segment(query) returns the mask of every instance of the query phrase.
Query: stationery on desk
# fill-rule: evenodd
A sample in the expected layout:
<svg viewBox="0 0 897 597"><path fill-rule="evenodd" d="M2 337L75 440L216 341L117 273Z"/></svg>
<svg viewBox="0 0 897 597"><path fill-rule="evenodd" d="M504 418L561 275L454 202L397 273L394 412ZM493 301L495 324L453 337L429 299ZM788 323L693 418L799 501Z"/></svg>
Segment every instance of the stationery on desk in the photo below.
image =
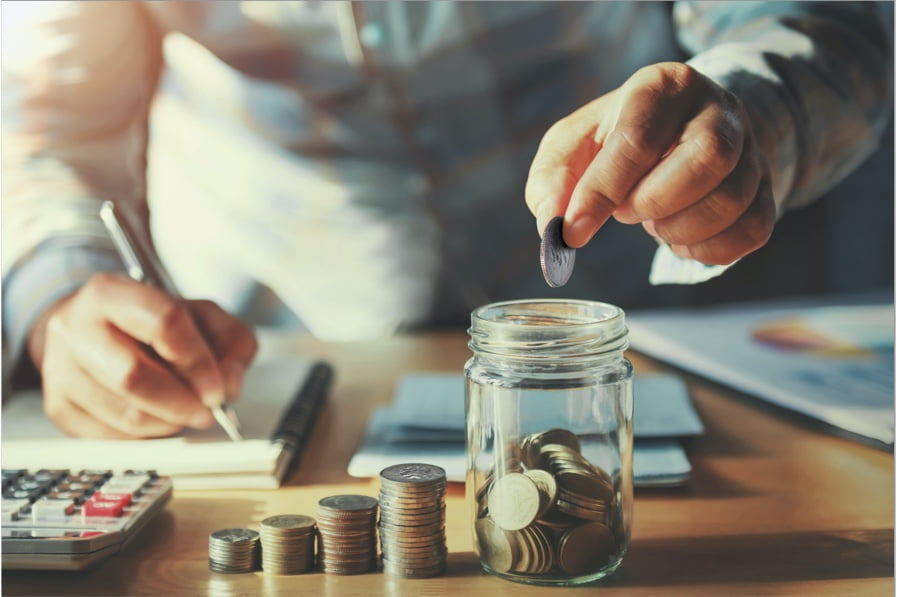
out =
<svg viewBox="0 0 897 597"><path fill-rule="evenodd" d="M205 430L186 430L177 437L141 440L96 440L70 438L59 431L43 413L41 396L37 390L18 393L4 403L0 444L3 469L100 469L119 470L132 469L153 470L172 479L177 489L247 488L277 488L302 449L331 383L333 370L327 363L282 357L259 361L247 370L241 399L233 403L245 440L234 442L218 427Z"/></svg>
<svg viewBox="0 0 897 597"><path fill-rule="evenodd" d="M348 473L356 477L376 477L385 466L413 460L441 466L450 481L463 481L466 473L464 379L462 373L432 373L422 372L405 376L398 381L392 405L373 410L363 441L349 463ZM667 486L682 485L688 481L691 467L681 443L680 438L702 434L703 425L690 400L684 383L677 376L661 374L636 375L633 386L634 402L633 425L635 438L633 460L635 486ZM545 421L545 428L552 427L551 421Z"/></svg>
<svg viewBox="0 0 897 597"><path fill-rule="evenodd" d="M135 469L152 470L173 478L177 488L277 487L300 452L332 381L332 368L324 363L291 359L259 360L249 370L244 381L243 399L235 405L229 402L211 408L219 427L206 430L186 430L178 437L147 440L90 440L65 437L43 414L41 396L35 391L22 393L4 402L2 424L2 464L4 469ZM136 280L162 289L171 296L179 297L177 289L151 248L124 212L119 212L111 201L104 201L99 214L130 276Z"/></svg>
<svg viewBox="0 0 897 597"><path fill-rule="evenodd" d="M758 303L684 309L654 310L627 314L631 348L643 353L775 404L821 421L851 434L890 447L894 442L894 307L893 294L849 298L790 299Z"/></svg>

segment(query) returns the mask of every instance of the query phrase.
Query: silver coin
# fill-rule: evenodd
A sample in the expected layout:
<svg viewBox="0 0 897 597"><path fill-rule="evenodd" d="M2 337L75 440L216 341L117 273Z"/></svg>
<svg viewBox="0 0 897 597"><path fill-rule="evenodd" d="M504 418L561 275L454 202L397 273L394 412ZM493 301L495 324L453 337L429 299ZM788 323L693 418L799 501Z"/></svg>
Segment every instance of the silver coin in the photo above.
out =
<svg viewBox="0 0 897 597"><path fill-rule="evenodd" d="M576 251L568 246L564 241L562 234L563 216L555 216L546 226L543 232L540 248L540 263L544 278L550 287L559 287L564 286L572 275Z"/></svg>
<svg viewBox="0 0 897 597"><path fill-rule="evenodd" d="M209 560L209 569L214 572L233 574L251 572L255 569L253 565L235 567L221 564L213 560Z"/></svg>
<svg viewBox="0 0 897 597"><path fill-rule="evenodd" d="M380 520L392 521L400 519L412 522L416 520L425 520L431 518L435 518L446 515L444 506L436 509L421 512L415 511L398 510L381 513Z"/></svg>
<svg viewBox="0 0 897 597"><path fill-rule="evenodd" d="M431 495L437 497L445 495L446 487L446 480L422 482L400 481L391 481L381 477L381 486L380 495L392 497L412 499Z"/></svg>
<svg viewBox="0 0 897 597"><path fill-rule="evenodd" d="M272 529L283 531L292 530L300 531L301 530L312 530L315 522L312 517L304 515L276 515L265 518L261 522L262 528L268 527Z"/></svg>
<svg viewBox="0 0 897 597"><path fill-rule="evenodd" d="M369 496L361 495L336 495L323 498L318 502L319 508L325 508L330 510L347 511L361 511L370 510L376 508L378 504L377 500Z"/></svg>
<svg viewBox="0 0 897 597"><path fill-rule="evenodd" d="M401 503L385 501L381 505L381 517L384 512L399 511L401 512L416 511L435 510L446 507L444 500L434 500L422 501L415 500Z"/></svg>
<svg viewBox="0 0 897 597"><path fill-rule="evenodd" d="M210 535L210 541L214 540L218 542L233 543L251 542L259 539L259 533L251 529L237 528L228 528L212 532Z"/></svg>
<svg viewBox="0 0 897 597"><path fill-rule="evenodd" d="M421 463L404 463L385 468L381 471L380 475L383 480L396 483L423 484L434 484L446 481L446 474L443 468L433 465Z"/></svg>
<svg viewBox="0 0 897 597"><path fill-rule="evenodd" d="M445 563L426 568L418 568L414 567L410 568L402 567L388 562L384 562L383 567L383 572L388 575L397 576L408 578L425 578L439 575L445 573Z"/></svg>
<svg viewBox="0 0 897 597"><path fill-rule="evenodd" d="M402 498L396 498L384 495L380 496L380 505L381 511L388 511L393 509L410 510L433 508L444 505L444 500L436 497Z"/></svg>
<svg viewBox="0 0 897 597"><path fill-rule="evenodd" d="M397 534L422 536L428 533L434 533L444 530L444 522L441 521L424 526L418 525L411 525L395 524L389 521L381 520L378 525L381 537L385 535L388 536L393 533Z"/></svg>
<svg viewBox="0 0 897 597"><path fill-rule="evenodd" d="M445 549L445 538L443 532L437 532L436 534L418 537L389 537L381 542L381 549L413 550L420 549Z"/></svg>

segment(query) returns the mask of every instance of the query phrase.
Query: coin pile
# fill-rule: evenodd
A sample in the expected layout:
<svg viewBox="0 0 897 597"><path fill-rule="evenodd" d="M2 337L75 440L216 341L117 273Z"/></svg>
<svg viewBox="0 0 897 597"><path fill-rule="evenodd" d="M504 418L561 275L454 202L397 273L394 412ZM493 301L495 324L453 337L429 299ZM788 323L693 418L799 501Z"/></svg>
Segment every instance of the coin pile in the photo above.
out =
<svg viewBox="0 0 897 597"><path fill-rule="evenodd" d="M298 574L307 572L314 568L315 554L315 521L312 517L303 515L275 515L262 520L260 528L262 570L274 574Z"/></svg>
<svg viewBox="0 0 897 597"><path fill-rule="evenodd" d="M318 502L317 522L319 535L318 558L320 568L323 572L344 575L367 573L377 567L377 544L376 523L378 504L377 500L369 496L359 495L337 495L324 498Z"/></svg>
<svg viewBox="0 0 897 597"><path fill-rule="evenodd" d="M623 541L613 530L619 527L619 507L616 499L613 479L607 473L590 463L582 454L578 437L567 429L554 429L525 437L515 449L515 455L519 454L520 472L499 471L488 477L476 493L479 517L475 525L480 557L494 571L505 574L567 576L574 577L596 572L605 566Z"/></svg>
<svg viewBox="0 0 897 597"><path fill-rule="evenodd" d="M379 497L381 513L379 527L383 569L384 573L407 578L423 578L435 576L445 572L447 553L445 534L445 499L446 477L444 469L428 464L408 463L387 467L380 472L381 486Z"/></svg>
<svg viewBox="0 0 897 597"><path fill-rule="evenodd" d="M209 536L209 567L211 571L226 573L239 573L250 572L258 568L259 552L259 533L253 530L241 528L228 528L212 532Z"/></svg>

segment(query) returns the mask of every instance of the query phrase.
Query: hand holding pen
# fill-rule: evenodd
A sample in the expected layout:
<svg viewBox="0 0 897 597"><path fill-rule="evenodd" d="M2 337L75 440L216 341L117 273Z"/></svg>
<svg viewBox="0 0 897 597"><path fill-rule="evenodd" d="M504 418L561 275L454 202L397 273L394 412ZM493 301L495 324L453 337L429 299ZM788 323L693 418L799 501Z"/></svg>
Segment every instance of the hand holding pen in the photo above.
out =
<svg viewBox="0 0 897 597"><path fill-rule="evenodd" d="M251 329L210 301L185 300L126 276L114 274L97 274L78 290L49 307L33 327L29 337L29 351L42 376L45 411L58 427L70 435L115 438L170 436L184 427L207 428L216 421L209 409L220 405L226 396L238 396L244 373L258 348Z"/></svg>

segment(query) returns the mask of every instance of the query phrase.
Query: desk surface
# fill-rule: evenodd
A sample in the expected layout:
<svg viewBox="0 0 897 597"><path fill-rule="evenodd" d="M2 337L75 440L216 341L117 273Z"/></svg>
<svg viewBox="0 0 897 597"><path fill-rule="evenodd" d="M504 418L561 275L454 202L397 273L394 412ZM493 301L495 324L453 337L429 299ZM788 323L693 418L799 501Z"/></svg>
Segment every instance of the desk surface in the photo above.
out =
<svg viewBox="0 0 897 597"><path fill-rule="evenodd" d="M556 594L732 596L737 595L894 595L894 454L826 434L807 423L693 377L684 376L707 430L687 447L695 471L688 488L636 490L633 538L622 567L609 579L583 590L524 586L495 578L482 572L473 551L462 484L452 484L447 499L448 574L434 579L406 580L375 573L358 576L338 576L319 573L281 577L261 572L236 575L214 574L207 569L207 534L222 527L257 525L265 516L282 513L315 513L318 499L338 493L378 494L378 481L353 479L346 474L347 463L360 441L371 407L390 402L397 376L411 371L460 371L469 354L463 332L399 338L378 343L326 344L309 339L284 339L280 348L329 359L337 367L337 383L315 429L300 466L284 487L276 490L177 492L154 526L145 530L134 544L88 573L3 572L3 595L178 595L227 597L233 595L490 595L494 597ZM664 368L660 364L630 353L637 372Z"/></svg>

